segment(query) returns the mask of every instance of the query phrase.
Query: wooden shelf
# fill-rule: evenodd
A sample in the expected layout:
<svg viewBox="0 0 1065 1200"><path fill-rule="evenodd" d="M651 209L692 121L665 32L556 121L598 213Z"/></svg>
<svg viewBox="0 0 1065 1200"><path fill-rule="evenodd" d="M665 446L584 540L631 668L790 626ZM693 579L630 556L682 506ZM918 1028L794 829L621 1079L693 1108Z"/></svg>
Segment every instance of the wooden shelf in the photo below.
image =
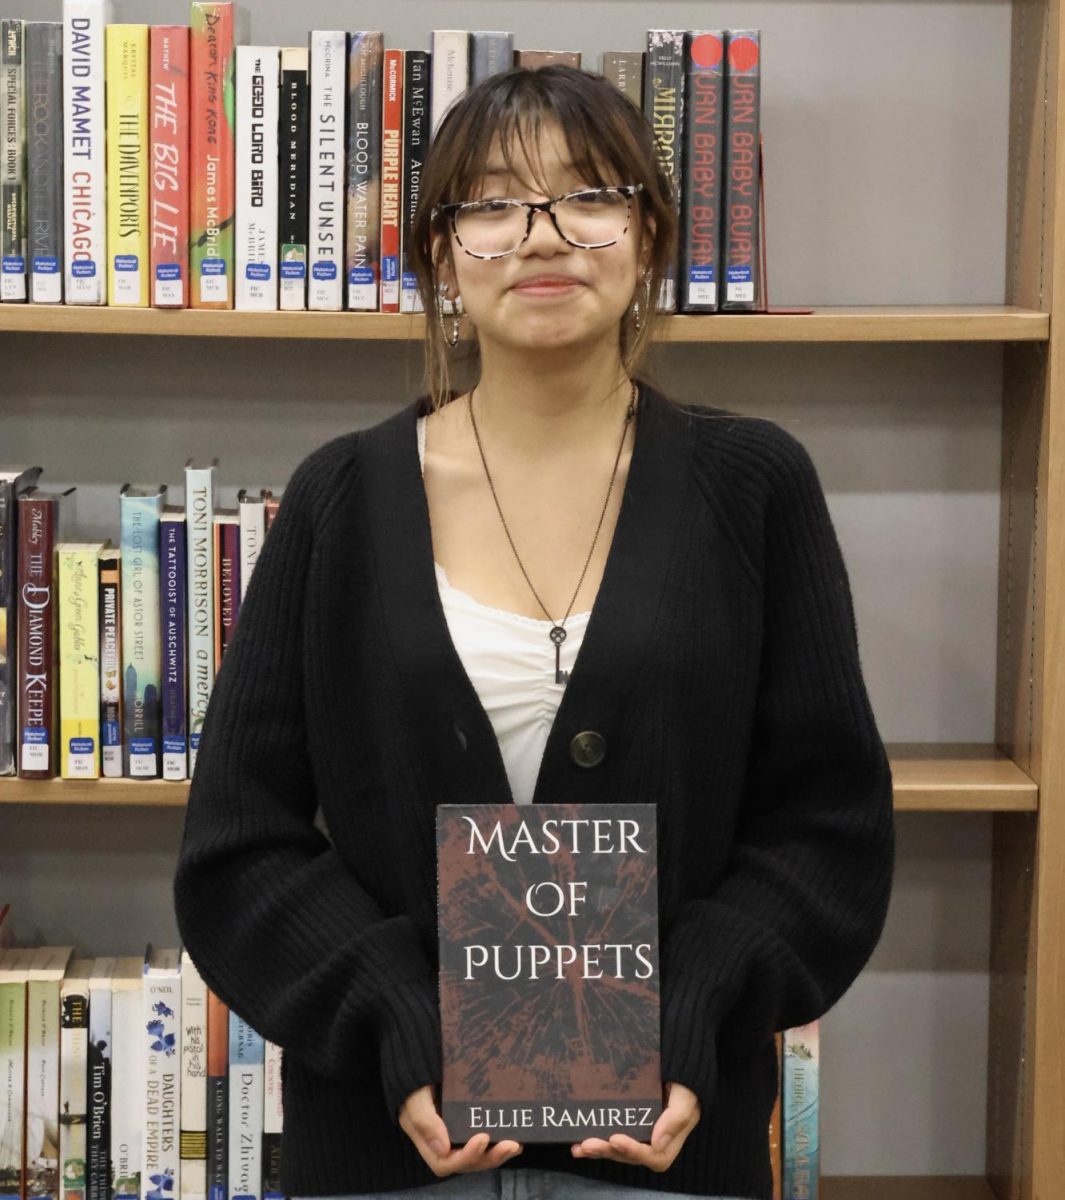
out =
<svg viewBox="0 0 1065 1200"><path fill-rule="evenodd" d="M660 341L681 343L712 342L738 343L783 342L971 342L1048 341L1049 313L1012 306L970 306L819 307L808 313L771 312L758 314L726 313L665 316L660 327ZM255 312L145 309L8 303L0 306L0 331L254 338L420 340L424 337L424 315L344 312Z"/></svg>
<svg viewBox="0 0 1065 1200"><path fill-rule="evenodd" d="M821 1179L824 1200L995 1200L995 1194L985 1178L977 1176L826 1176Z"/></svg>
<svg viewBox="0 0 1065 1200"><path fill-rule="evenodd" d="M895 787L895 806L897 811L1035 811L1038 804L1038 786L1014 763L993 745L967 744L889 744ZM189 783L133 779L32 781L8 777L0 779L0 803L167 807L179 807L185 805Z"/></svg>

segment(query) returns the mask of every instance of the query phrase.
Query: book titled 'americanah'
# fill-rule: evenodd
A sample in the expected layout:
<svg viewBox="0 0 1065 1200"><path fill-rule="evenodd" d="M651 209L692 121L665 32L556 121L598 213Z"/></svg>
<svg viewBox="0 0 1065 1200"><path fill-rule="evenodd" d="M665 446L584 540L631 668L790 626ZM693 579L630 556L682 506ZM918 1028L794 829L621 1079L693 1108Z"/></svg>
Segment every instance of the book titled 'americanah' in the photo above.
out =
<svg viewBox="0 0 1065 1200"><path fill-rule="evenodd" d="M437 807L439 977L443 1062L440 1111L453 1142L463 1144L477 1131L487 1130L493 1141L572 1142L619 1132L647 1142L663 1106L660 1047L656 807L652 804L439 805Z"/></svg>

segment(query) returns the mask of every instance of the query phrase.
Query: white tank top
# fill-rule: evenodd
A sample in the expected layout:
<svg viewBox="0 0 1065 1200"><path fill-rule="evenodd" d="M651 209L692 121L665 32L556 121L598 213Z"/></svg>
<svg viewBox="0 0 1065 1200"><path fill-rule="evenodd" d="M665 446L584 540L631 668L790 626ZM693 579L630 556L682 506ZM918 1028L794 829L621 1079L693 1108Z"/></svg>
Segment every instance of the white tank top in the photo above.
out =
<svg viewBox="0 0 1065 1200"><path fill-rule="evenodd" d="M565 686L554 682L555 648L548 635L553 622L487 606L450 584L443 566L434 564L442 604L453 643L495 731L515 803L530 804L547 738ZM570 615L565 623L567 636L561 647L561 668L572 671L591 611ZM424 471L425 416L417 419L419 457Z"/></svg>

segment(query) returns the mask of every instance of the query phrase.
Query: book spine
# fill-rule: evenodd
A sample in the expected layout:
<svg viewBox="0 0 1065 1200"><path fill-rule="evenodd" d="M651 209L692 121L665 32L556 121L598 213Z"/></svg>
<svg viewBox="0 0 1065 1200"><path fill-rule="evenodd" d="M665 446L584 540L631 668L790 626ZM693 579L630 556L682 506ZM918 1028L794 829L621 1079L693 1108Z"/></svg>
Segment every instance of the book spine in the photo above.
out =
<svg viewBox="0 0 1065 1200"><path fill-rule="evenodd" d="M62 107L62 44L63 28L61 22L27 22L25 26L28 199L30 298L34 303L60 303L63 299L63 130Z"/></svg>
<svg viewBox="0 0 1065 1200"><path fill-rule="evenodd" d="M87 1092L89 1022L89 1000L87 980L82 987L64 987L61 995L59 1126L59 1160L63 1200L86 1200L88 1099Z"/></svg>
<svg viewBox="0 0 1065 1200"><path fill-rule="evenodd" d="M560 64L570 66L576 69L581 69L581 53L572 51L550 51L527 49L522 49L515 52L515 65L531 69L537 69L543 66L553 64Z"/></svg>
<svg viewBox="0 0 1065 1200"><path fill-rule="evenodd" d="M160 720L159 575L159 497L122 495L120 500L121 542L123 566L122 606L124 699L125 703L123 757L124 774L131 777L152 778L159 776Z"/></svg>
<svg viewBox="0 0 1065 1200"><path fill-rule="evenodd" d="M344 215L346 36L344 32L315 30L311 32L310 234L309 252L308 309L337 312L342 306L342 266L344 251Z"/></svg>
<svg viewBox="0 0 1065 1200"><path fill-rule="evenodd" d="M112 993L110 987L91 987L89 1016L88 1079L89 1118L87 1157L87 1200L109 1200L111 1175L110 1157L112 1066Z"/></svg>
<svg viewBox="0 0 1065 1200"><path fill-rule="evenodd" d="M784 1035L784 1054L782 1107L784 1140L783 1159L783 1194L790 1200L819 1200L819 1022L788 1030Z"/></svg>
<svg viewBox="0 0 1065 1200"><path fill-rule="evenodd" d="M0 776L16 774L16 693L17 681L15 664L16 654L15 632L16 628L17 595L15 575L17 538L17 530L14 524L15 508L15 483L0 479Z"/></svg>
<svg viewBox="0 0 1065 1200"><path fill-rule="evenodd" d="M19 497L18 608L17 628L18 650L19 777L30 779L50 779L56 775L55 754L57 701L55 671L56 612L54 566L58 503L55 497L30 495Z"/></svg>
<svg viewBox="0 0 1065 1200"><path fill-rule="evenodd" d="M646 77L644 81L644 111L653 128L659 161L670 183L672 201L679 220L682 164L682 142L684 82L683 73L683 31L669 30L647 30ZM671 263L663 279L657 306L660 311L676 311L677 264Z"/></svg>
<svg viewBox="0 0 1065 1200"><path fill-rule="evenodd" d="M207 1180L209 1200L228 1200L228 1168L229 1022L229 1008L208 988L207 1144Z"/></svg>
<svg viewBox="0 0 1065 1200"><path fill-rule="evenodd" d="M187 305L189 294L189 31L187 26L152 26L150 40L150 300L151 306L180 308Z"/></svg>
<svg viewBox="0 0 1065 1200"><path fill-rule="evenodd" d="M346 307L350 310L374 310L378 309L381 266L380 220L381 216L381 150L383 33L374 31L351 32L348 57L348 89L345 277L347 282Z"/></svg>
<svg viewBox="0 0 1065 1200"><path fill-rule="evenodd" d="M779 1031L774 1034L776 1058L776 1079L777 1087L776 1096L771 1114L769 1129L769 1151L772 1180L772 1200L783 1200L782 1181L783 1158L782 1153L782 1099L783 1077L782 1069L783 1047L783 1036Z"/></svg>
<svg viewBox="0 0 1065 1200"><path fill-rule="evenodd" d="M760 53L760 30L736 30L728 32L726 84L725 186L723 268L725 291L721 308L728 311L754 311L758 305L759 205Z"/></svg>
<svg viewBox="0 0 1065 1200"><path fill-rule="evenodd" d="M24 1119L25 1115L27 990L24 978L0 983L0 1144L6 1148L0 1159L0 1200L21 1200L25 1194Z"/></svg>
<svg viewBox="0 0 1065 1200"><path fill-rule="evenodd" d="M678 310L685 312L715 312L719 306L718 285L721 230L722 150L724 96L724 31L689 32L684 36L685 108L681 209Z"/></svg>
<svg viewBox="0 0 1065 1200"><path fill-rule="evenodd" d="M196 468L186 467L186 511L188 615L189 771L193 776L203 723L214 682L215 672L213 523L214 503L214 467Z"/></svg>
<svg viewBox="0 0 1065 1200"><path fill-rule="evenodd" d="M262 1158L263 1166L263 1200L283 1200L284 1194L281 1184L281 1150L283 1126L282 1048L275 1043L264 1040L264 1102Z"/></svg>
<svg viewBox="0 0 1065 1200"><path fill-rule="evenodd" d="M229 1015L229 1103L230 1124L228 1172L230 1200L262 1200L262 1145L264 1104L263 1089L264 1049L263 1038L242 1018L232 1011Z"/></svg>
<svg viewBox="0 0 1065 1200"><path fill-rule="evenodd" d="M179 516L164 515L160 525L161 593L160 603L161 619L162 687L161 709L162 767L164 780L182 780L188 778L187 733L187 649L186 576L187 566L186 521L182 512Z"/></svg>
<svg viewBox="0 0 1065 1200"><path fill-rule="evenodd" d="M24 50L24 22L20 19L5 19L0 22L0 209L2 213L0 224L0 301L21 302L27 300L27 205Z"/></svg>
<svg viewBox="0 0 1065 1200"><path fill-rule="evenodd" d="M110 20L110 0L64 0L63 11L64 132L65 282L66 303L103 305L107 298L106 279L105 74L104 28Z"/></svg>
<svg viewBox="0 0 1065 1200"><path fill-rule="evenodd" d="M121 641L121 558L119 553L113 550L104 554L100 561L99 605L100 633L100 719L102 762L102 773L105 778L121 778L123 771L123 754L122 658Z"/></svg>
<svg viewBox="0 0 1065 1200"><path fill-rule="evenodd" d="M464 30L433 30L431 34L431 96L430 105L431 117L430 142L434 138L442 118L455 100L467 90L469 66L468 32Z"/></svg>
<svg viewBox="0 0 1065 1200"><path fill-rule="evenodd" d="M641 52L619 52L603 51L601 58L601 73L611 82L639 109L643 110L643 79L645 54Z"/></svg>
<svg viewBox="0 0 1065 1200"><path fill-rule="evenodd" d="M181 985L182 1007L181 1034L181 1077L180 1188L181 1200L206 1200L207 1116L207 995L205 983L186 951L181 958Z"/></svg>
<svg viewBox="0 0 1065 1200"><path fill-rule="evenodd" d="M147 307L149 298L148 173L148 26L144 24L113 24L106 27L107 123L108 186L107 191L108 304L115 306Z"/></svg>
<svg viewBox="0 0 1065 1200"><path fill-rule="evenodd" d="M403 153L402 186L401 285L400 312L419 312L423 310L415 274L411 268L410 239L414 216L420 196L421 176L429 144L429 112L430 56L426 51L407 50L405 54L405 74L403 90Z"/></svg>
<svg viewBox="0 0 1065 1200"><path fill-rule="evenodd" d="M98 594L99 547L61 546L57 551L59 619L59 681L60 773L62 778L97 779L100 775L100 713L99 708L100 674Z"/></svg>
<svg viewBox="0 0 1065 1200"><path fill-rule="evenodd" d="M281 51L281 93L279 119L279 210L278 214L279 258L279 307L283 310L302 310L307 308L307 281L309 193L310 80L308 51L302 48L286 48Z"/></svg>
<svg viewBox="0 0 1065 1200"><path fill-rule="evenodd" d="M265 535L265 505L262 496L242 498L239 505L239 535L240 555L239 564L239 593L241 602L243 602L251 576L259 556Z"/></svg>
<svg viewBox="0 0 1065 1200"><path fill-rule="evenodd" d="M193 0L190 17L190 250L191 306L197 308L232 309L233 293L230 282L234 271L234 77L235 69L233 4L224 0Z"/></svg>
<svg viewBox="0 0 1065 1200"><path fill-rule="evenodd" d="M112 1000L113 1043L112 1052L111 1137L111 1200L127 1197L136 1200L141 1199L141 1167L143 1114L142 988L138 987L114 989Z"/></svg>
<svg viewBox="0 0 1065 1200"><path fill-rule="evenodd" d="M235 632L239 611L239 525L228 521L218 521L215 528L216 564L216 671L220 664Z"/></svg>
<svg viewBox="0 0 1065 1200"><path fill-rule="evenodd" d="M59 1113L60 1047L60 985L57 979L31 979L28 984L26 1125L26 1196L38 1200L60 1200L59 1183L59 1145L54 1123Z"/></svg>
<svg viewBox="0 0 1065 1200"><path fill-rule="evenodd" d="M276 310L278 306L277 271L277 229L279 49L274 46L236 46L236 237L235 306L243 310Z"/></svg>
<svg viewBox="0 0 1065 1200"><path fill-rule="evenodd" d="M384 52L380 190L381 219L380 228L380 307L383 312L399 312L400 288L399 272L401 236L400 210L402 190L403 149L402 145L404 50L389 49Z"/></svg>
<svg viewBox="0 0 1065 1200"><path fill-rule="evenodd" d="M469 32L469 83L470 87L493 75L510 69L515 65L513 33L500 31L477 31Z"/></svg>
<svg viewBox="0 0 1065 1200"><path fill-rule="evenodd" d="M180 1194L180 1031L181 991L180 976L175 969L145 969L142 1016L144 1069L142 1094L145 1119L142 1147L142 1184L144 1200L171 1200Z"/></svg>

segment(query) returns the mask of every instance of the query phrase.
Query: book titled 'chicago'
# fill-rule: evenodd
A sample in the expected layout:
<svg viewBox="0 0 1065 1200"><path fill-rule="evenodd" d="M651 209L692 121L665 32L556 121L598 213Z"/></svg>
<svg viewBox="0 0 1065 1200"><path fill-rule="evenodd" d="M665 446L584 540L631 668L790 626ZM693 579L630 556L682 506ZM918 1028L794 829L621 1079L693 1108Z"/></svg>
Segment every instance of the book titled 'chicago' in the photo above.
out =
<svg viewBox="0 0 1065 1200"><path fill-rule="evenodd" d="M492 1141L569 1142L621 1133L648 1142L661 1107L656 808L654 804L502 804L498 805L440 805L437 809L439 976L443 1063L440 1111L453 1142L463 1144L477 1131L488 1130Z"/></svg>

